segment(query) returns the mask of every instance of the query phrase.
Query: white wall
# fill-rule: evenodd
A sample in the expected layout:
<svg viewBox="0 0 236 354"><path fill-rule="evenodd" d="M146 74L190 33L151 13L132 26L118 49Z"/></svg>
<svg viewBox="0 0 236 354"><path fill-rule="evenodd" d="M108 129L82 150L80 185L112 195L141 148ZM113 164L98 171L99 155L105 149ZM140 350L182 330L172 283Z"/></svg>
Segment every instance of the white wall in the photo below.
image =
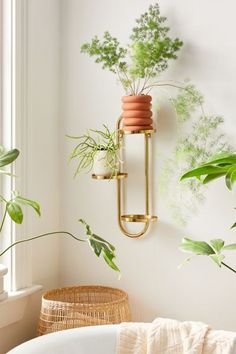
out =
<svg viewBox="0 0 236 354"><path fill-rule="evenodd" d="M59 159L58 129L59 89L60 76L59 71L60 58L59 53L60 48L59 43L59 0L29 0L28 27L28 70L29 102L29 162L27 169L28 184L27 189L29 198L39 201L42 209L42 217L38 218L32 213L27 213L30 232L28 236L59 229L59 167L58 163ZM32 265L33 283L43 285L43 289L58 287L59 263L59 237L55 237L34 241L32 245ZM35 336L41 301L41 292L29 297L24 317L21 321L13 324L0 330L0 353L2 354L14 346L26 340Z"/></svg>
<svg viewBox="0 0 236 354"><path fill-rule="evenodd" d="M32 243L33 283L43 284L44 288L80 284L103 284L126 289L130 296L134 320L148 321L157 316L205 321L219 328L236 330L236 320L232 310L236 292L234 275L227 271L218 269L206 259L197 259L181 270L177 270L177 266L185 256L177 248L182 236L188 235L198 238L210 238L221 237L234 242L234 234L227 231L235 216L233 210L233 196L225 190L223 180L212 184L209 190L207 202L201 210L191 221L186 230L177 228L171 220L157 189L157 182L153 194L159 220L147 237L137 240L131 240L122 235L118 227L116 217L116 187L114 182L98 182L91 179L89 175L82 175L76 179L72 179L74 164L68 166L67 159L73 144L65 138L65 134L80 134L90 128L99 128L104 123L114 126L120 113L120 98L123 93L113 75L104 71L89 58L80 53L80 45L96 34L101 35L106 29L125 42L134 20L152 3L147 0L112 1L108 0L29 0L29 79L31 110L31 162L29 168L29 197L40 201L43 213L41 220L33 219L31 227L32 233L63 228L82 235L83 229L79 227L77 220L82 216L90 223L95 232L108 239L117 246L117 253L122 275L121 281L102 261L96 259L86 245L77 243L67 238L62 238L59 258L58 238L50 238ZM235 140L234 104L236 73L234 66L236 54L234 13L235 5L233 0L229 0L224 8L220 0L202 1L184 0L180 1L160 0L161 10L167 16L174 34L184 40L185 46L179 60L175 62L166 77L177 79L191 78L205 94L212 110L226 116L226 129L232 140ZM30 297L25 316L23 320L0 331L0 352L4 352L14 345L34 336L40 302L40 293ZM157 180L158 149L168 148L168 141L161 145L155 144L155 179ZM138 172L137 157L143 151L135 146L130 153L137 158L133 166ZM141 202L130 201L130 212L142 208ZM132 191L138 186L132 176L130 184ZM154 137L158 143L161 132ZM58 120L60 112L60 130ZM235 265L233 257L230 262Z"/></svg>
<svg viewBox="0 0 236 354"><path fill-rule="evenodd" d="M82 230L78 225L77 218L84 217L96 232L116 245L119 263L122 270L122 279L119 281L114 273L94 257L86 246L77 244L72 240L63 239L61 243L60 270L60 285L91 284L104 284L122 288L129 292L134 320L149 321L158 316L168 317L184 320L200 320L211 324L217 328L236 330L236 318L232 310L236 294L235 275L224 269L220 270L207 259L197 259L181 270L177 270L177 266L185 256L177 248L182 237L187 235L197 238L223 238L233 241L235 235L227 230L235 217L233 210L233 196L226 191L222 180L210 186L206 203L199 213L191 220L187 229L177 228L171 220L157 189L157 182L153 192L159 220L147 237L137 240L132 240L123 236L118 227L116 217L116 187L114 182L98 182L91 179L89 175L83 175L73 180L74 164L68 165L66 160L74 144L64 138L65 134L79 135L91 128L100 128L104 122L113 128L120 113L120 98L123 93L114 76L104 71L88 57L80 52L80 45L96 34L101 35L107 29L125 43L128 39L128 35L136 19L152 2L148 0L113 1L109 0L63 0L61 12L62 30L61 72L62 76L61 89L61 127L60 131L61 153L61 219L65 228L80 234ZM179 80L190 78L204 93L213 112L223 114L226 119L226 129L230 136L231 140L235 140L235 85L236 77L235 64L236 60L235 23L234 17L236 6L233 0L227 1L227 6L223 6L221 0L207 1L181 0L183 1L159 0L162 13L167 16L174 35L182 38L185 44L179 60L175 62L166 77ZM134 211L141 207L140 203L130 201L130 212ZM136 145L132 152L138 156L143 150ZM167 140L160 148L164 150L169 145ZM158 153L157 149L154 154L156 168ZM133 189L139 187L133 178ZM161 131L154 136L156 140L161 135ZM155 180L159 172L155 169ZM232 266L236 261L231 258Z"/></svg>

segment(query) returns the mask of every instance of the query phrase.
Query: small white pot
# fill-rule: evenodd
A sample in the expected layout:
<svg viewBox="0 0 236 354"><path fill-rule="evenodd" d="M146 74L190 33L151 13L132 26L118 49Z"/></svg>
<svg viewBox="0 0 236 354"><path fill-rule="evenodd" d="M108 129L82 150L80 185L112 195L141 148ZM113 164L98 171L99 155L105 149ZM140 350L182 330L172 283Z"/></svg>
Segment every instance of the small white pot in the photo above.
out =
<svg viewBox="0 0 236 354"><path fill-rule="evenodd" d="M0 301L4 300L6 299L8 295L6 291L4 289L4 277L7 273L8 272L8 268L5 265L1 264L0 265Z"/></svg>
<svg viewBox="0 0 236 354"><path fill-rule="evenodd" d="M113 174L111 173L114 173L108 163L109 160L107 159L110 157L107 157L108 152L104 150L100 151L97 151L97 152L94 158L93 171L94 174L97 175L108 176Z"/></svg>

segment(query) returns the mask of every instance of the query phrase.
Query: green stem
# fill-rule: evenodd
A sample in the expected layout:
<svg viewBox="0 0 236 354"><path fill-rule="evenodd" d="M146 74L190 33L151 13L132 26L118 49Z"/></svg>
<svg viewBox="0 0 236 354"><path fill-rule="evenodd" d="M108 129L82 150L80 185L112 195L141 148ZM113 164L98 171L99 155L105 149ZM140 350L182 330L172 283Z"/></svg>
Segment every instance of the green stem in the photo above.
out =
<svg viewBox="0 0 236 354"><path fill-rule="evenodd" d="M22 243L34 240L45 236L57 234L63 234L68 235L76 240L81 242L85 242L87 241L86 239L82 239L78 238L72 234L68 232L64 231L54 231L56 232L51 232L42 234L29 238L20 240L15 242L9 246L3 251L0 253L0 257L4 255L8 250L17 245L21 243Z"/></svg>
<svg viewBox="0 0 236 354"><path fill-rule="evenodd" d="M233 272L236 273L236 269L234 269L225 263L223 262L221 262L221 264Z"/></svg>
<svg viewBox="0 0 236 354"><path fill-rule="evenodd" d="M4 213L0 228L0 233L1 233L5 220L7 211L7 207L6 206Z"/></svg>
<svg viewBox="0 0 236 354"><path fill-rule="evenodd" d="M154 83L149 85L144 88L147 89L149 88L149 92L150 91L152 87L164 86L168 86L180 89L184 89L189 92L186 88L186 86L181 86L183 85L182 83L178 84L175 84L174 81L169 81L174 83L170 83L166 82L167 83L160 82ZM201 109L203 116L205 116L206 115L202 104L203 103L199 102L199 105Z"/></svg>

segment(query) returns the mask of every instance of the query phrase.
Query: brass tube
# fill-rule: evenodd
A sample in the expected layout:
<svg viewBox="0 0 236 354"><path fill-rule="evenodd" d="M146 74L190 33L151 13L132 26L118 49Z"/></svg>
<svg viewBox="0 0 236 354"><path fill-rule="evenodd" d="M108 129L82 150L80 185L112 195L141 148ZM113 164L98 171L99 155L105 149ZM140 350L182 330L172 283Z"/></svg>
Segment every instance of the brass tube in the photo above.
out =
<svg viewBox="0 0 236 354"><path fill-rule="evenodd" d="M140 232L136 233L131 233L127 230L123 224L121 217L121 198L122 190L121 183L123 183L119 178L117 181L117 199L118 219L118 223L121 230L125 235L131 238L137 238L145 234L148 229L150 224L149 220L146 221L144 226L142 230ZM149 195L148 186L149 175L148 170L149 161L148 156L148 139L145 145L145 163L146 185L146 202L147 204L148 202L149 197L147 196ZM117 122L117 127L116 125L117 133L117 143L120 144L124 140L123 137L123 133L121 133L121 128L122 116L120 116ZM119 163L119 172L123 172L121 170L121 163ZM148 209L149 211L149 206L146 205L146 213ZM145 135L145 141L146 139L146 133Z"/></svg>
<svg viewBox="0 0 236 354"><path fill-rule="evenodd" d="M145 142L145 197L146 211L146 215L149 215L150 210L149 207L149 134L145 134L144 136Z"/></svg>

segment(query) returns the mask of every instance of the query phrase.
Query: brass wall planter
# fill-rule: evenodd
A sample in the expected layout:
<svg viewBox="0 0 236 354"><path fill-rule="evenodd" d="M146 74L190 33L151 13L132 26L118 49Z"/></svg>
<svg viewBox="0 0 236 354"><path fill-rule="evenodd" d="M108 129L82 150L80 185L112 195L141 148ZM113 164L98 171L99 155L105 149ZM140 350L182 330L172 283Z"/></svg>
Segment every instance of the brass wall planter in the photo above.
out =
<svg viewBox="0 0 236 354"><path fill-rule="evenodd" d="M144 160L145 180L145 201L144 214L125 214L122 209L122 205L125 203L122 200L123 191L125 180L128 176L127 172L123 172L122 162L119 163L119 173L115 175L109 176L92 175L92 179L102 180L117 179L117 201L118 223L121 230L123 234L131 238L138 238L144 235L148 230L151 225L151 223L157 221L157 216L151 214L150 199L150 159L149 146L151 142L152 136L156 131L155 129L147 130L143 130L127 131L122 129L122 121L123 119L121 115L117 122L117 141L123 148L124 144L124 138L126 135L137 134L141 134L144 136L145 156ZM131 232L127 229L126 223L142 223L143 225L140 231L135 233Z"/></svg>

